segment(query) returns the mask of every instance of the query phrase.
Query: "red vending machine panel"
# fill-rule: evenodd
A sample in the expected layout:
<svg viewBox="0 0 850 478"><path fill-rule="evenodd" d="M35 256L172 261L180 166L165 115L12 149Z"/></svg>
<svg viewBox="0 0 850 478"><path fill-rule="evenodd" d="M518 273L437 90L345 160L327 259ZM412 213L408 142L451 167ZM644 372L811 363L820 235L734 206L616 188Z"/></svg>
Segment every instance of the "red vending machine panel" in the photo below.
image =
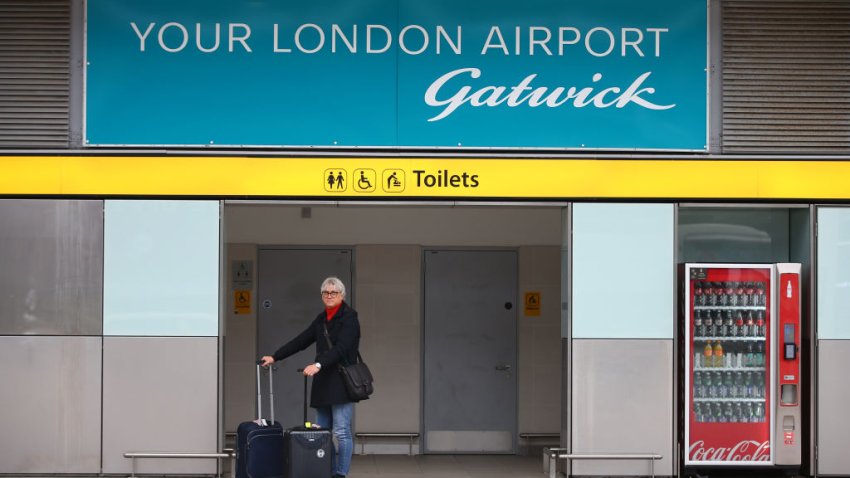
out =
<svg viewBox="0 0 850 478"><path fill-rule="evenodd" d="M776 430L774 453L775 465L790 466L800 465L802 457L801 430L802 403L800 386L802 369L800 361L802 326L801 288L802 268L801 264L777 264L778 287L776 300L778 311L775 321L776 325L777 385L775 390L776 414L775 424Z"/></svg>
<svg viewBox="0 0 850 478"><path fill-rule="evenodd" d="M773 294L775 278L773 265L710 264L687 264L685 269L686 331L685 383L686 414L685 418L686 452L685 465L773 465L773 353L774 319Z"/></svg>

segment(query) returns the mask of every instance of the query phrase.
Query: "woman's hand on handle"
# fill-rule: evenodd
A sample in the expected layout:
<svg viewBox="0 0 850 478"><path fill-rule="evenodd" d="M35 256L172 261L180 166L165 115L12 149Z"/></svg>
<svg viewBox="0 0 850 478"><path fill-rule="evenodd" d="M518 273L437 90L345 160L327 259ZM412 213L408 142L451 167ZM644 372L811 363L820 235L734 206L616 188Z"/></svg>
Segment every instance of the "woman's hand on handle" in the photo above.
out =
<svg viewBox="0 0 850 478"><path fill-rule="evenodd" d="M275 359L271 356L264 356L260 359L260 363L263 367L267 367L272 364L275 363Z"/></svg>

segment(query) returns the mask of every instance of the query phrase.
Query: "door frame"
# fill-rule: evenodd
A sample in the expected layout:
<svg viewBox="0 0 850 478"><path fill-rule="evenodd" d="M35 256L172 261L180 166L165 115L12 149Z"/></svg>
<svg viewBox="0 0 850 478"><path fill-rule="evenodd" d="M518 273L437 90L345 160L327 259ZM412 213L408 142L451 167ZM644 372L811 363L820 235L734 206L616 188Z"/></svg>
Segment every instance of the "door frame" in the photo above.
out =
<svg viewBox="0 0 850 478"><path fill-rule="evenodd" d="M425 338L426 317L425 313L426 295L426 269L425 265L426 255L429 251L494 252L514 252L516 256L515 272L516 286L514 301L514 347L516 358L514 417L512 435L512 454L516 455L518 451L519 405L519 372L520 368L518 307L520 303L519 277L520 253L519 247L489 246L482 247L470 246L423 246L421 250L420 293L420 402L420 436L420 454L433 454L427 452L427 436L425 422L426 395L425 390L425 353L426 345ZM472 452L454 451L450 454L469 454L504 455L504 453L492 452Z"/></svg>

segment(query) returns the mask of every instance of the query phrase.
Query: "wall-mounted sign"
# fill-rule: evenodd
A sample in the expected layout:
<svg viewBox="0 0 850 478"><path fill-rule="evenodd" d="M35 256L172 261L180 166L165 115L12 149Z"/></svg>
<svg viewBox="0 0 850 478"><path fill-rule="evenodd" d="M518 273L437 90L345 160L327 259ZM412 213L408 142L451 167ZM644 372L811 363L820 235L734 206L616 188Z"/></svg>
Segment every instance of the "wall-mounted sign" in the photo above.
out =
<svg viewBox="0 0 850 478"><path fill-rule="evenodd" d="M706 150L707 131L707 0L577 0L565 1L543 0L185 0L91 0L87 1L86 140L89 145L196 145L443 147Z"/></svg>
<svg viewBox="0 0 850 478"><path fill-rule="evenodd" d="M249 315L251 312L251 290L234 290L234 315Z"/></svg>
<svg viewBox="0 0 850 478"><path fill-rule="evenodd" d="M524 315L528 317L540 317L541 297L541 292L526 292L524 299Z"/></svg>
<svg viewBox="0 0 850 478"><path fill-rule="evenodd" d="M471 198L492 200L535 199L562 201L577 199L672 199L724 199L817 200L850 199L850 161L770 160L732 161L701 159L686 160L670 159L579 159L573 160L436 158L322 158L202 156L0 156L0 171L14 172L0 176L0 195L97 196L191 196L227 198L318 198L334 200L407 199L418 200ZM328 191L328 170L353 172L361 169L374 171L377 184L370 190L350 188L345 192Z"/></svg>
<svg viewBox="0 0 850 478"><path fill-rule="evenodd" d="M248 290L253 288L253 261L249 260L233 260L231 263L231 274L232 272L231 288L238 290Z"/></svg>

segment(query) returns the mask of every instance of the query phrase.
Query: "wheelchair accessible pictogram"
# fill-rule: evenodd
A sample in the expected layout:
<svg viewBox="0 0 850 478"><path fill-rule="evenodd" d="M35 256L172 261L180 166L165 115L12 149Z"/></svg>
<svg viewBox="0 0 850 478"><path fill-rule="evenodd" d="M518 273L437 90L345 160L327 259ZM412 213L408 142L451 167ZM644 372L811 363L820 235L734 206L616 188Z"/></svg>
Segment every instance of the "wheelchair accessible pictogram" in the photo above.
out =
<svg viewBox="0 0 850 478"><path fill-rule="evenodd" d="M382 171L382 187L385 192L390 193L400 193L404 191L405 187L405 174L403 170L399 169L387 169Z"/></svg>
<svg viewBox="0 0 850 478"><path fill-rule="evenodd" d="M347 172L343 169L326 169L323 178L325 191L334 193L341 192L345 192L347 189Z"/></svg>
<svg viewBox="0 0 850 478"><path fill-rule="evenodd" d="M371 169L355 169L352 181L354 181L354 191L356 192L363 193L374 192L376 189L377 176L375 170Z"/></svg>

